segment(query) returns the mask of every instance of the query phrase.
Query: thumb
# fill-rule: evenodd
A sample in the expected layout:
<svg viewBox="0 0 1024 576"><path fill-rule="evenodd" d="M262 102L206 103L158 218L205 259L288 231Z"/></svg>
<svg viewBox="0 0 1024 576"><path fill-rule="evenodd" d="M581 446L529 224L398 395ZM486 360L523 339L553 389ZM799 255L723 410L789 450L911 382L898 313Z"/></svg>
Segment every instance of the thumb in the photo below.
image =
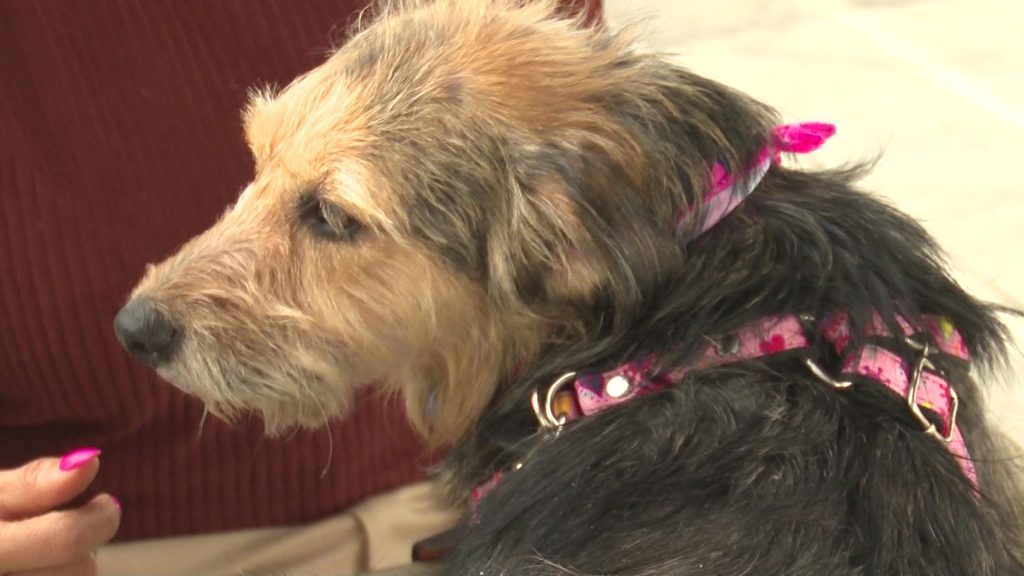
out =
<svg viewBox="0 0 1024 576"><path fill-rule="evenodd" d="M94 479L98 471L100 450L95 448L82 448L68 453L61 458L40 458L18 468L0 471L0 520L16 520L48 512L69 501L83 492Z"/></svg>

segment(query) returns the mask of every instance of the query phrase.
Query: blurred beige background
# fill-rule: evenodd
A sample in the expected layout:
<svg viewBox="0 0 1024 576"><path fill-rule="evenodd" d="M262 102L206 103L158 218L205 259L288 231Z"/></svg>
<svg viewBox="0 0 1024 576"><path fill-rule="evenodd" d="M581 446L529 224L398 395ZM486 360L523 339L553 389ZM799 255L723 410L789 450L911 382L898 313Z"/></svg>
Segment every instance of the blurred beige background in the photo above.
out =
<svg viewBox="0 0 1024 576"><path fill-rule="evenodd" d="M996 0L605 0L608 21L613 27L639 21L651 48L668 52L690 69L745 91L779 109L787 121L824 120L838 124L838 135L805 161L811 165L832 164L884 155L865 186L887 197L923 222L947 250L954 272L964 284L982 298L1024 309L1024 62L1024 2ZM994 388L990 407L1020 443L1024 443L1024 393L1005 385ZM1006 382L1024 385L1024 355L1017 349ZM1024 347L1024 320L1006 317L1019 345Z"/></svg>

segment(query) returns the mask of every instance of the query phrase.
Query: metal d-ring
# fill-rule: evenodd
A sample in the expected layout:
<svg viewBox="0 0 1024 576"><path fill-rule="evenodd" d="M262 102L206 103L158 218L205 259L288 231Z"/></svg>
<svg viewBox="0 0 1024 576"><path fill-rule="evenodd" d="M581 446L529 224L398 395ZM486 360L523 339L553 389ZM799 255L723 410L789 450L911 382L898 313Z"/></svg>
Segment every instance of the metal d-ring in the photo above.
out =
<svg viewBox="0 0 1024 576"><path fill-rule="evenodd" d="M853 384L853 382L844 380L837 380L829 375L815 362L809 358L805 358L805 363L814 376L815 376L820 380L836 389L843 390L850 388Z"/></svg>
<svg viewBox="0 0 1024 576"><path fill-rule="evenodd" d="M559 377L548 389L545 395L544 407L541 407L539 399L539 389L535 389L531 398L531 404L535 414L540 424L544 428L560 428L566 423L566 414L555 416L553 409L553 404L555 396L560 389L567 383L573 380L576 376L576 372L568 372Z"/></svg>

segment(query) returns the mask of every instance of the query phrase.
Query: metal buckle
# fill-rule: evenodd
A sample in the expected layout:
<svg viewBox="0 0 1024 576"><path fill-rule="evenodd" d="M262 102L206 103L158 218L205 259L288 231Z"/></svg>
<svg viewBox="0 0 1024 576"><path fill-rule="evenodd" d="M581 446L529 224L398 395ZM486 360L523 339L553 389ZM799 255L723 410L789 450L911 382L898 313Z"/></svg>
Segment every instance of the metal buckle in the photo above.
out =
<svg viewBox="0 0 1024 576"><path fill-rule="evenodd" d="M915 366L908 388L907 400L910 411L922 426L925 433L945 443L951 443L956 426L959 404L958 396L952 384L946 379L949 392L950 402L946 434L941 434L933 423L926 417L917 401L917 396L923 373L926 368L936 373L940 372L929 358L931 354L931 347L926 343L921 343L907 336L904 341L912 348L920 352L920 357Z"/></svg>
<svg viewBox="0 0 1024 576"><path fill-rule="evenodd" d="M553 411L553 403L557 393L565 384L573 380L576 376L576 372L568 372L557 379L547 390L543 407L541 407L539 397L539 389L535 389L531 398L531 404L534 412L542 428L552 428L559 429L566 423L566 414L556 416Z"/></svg>

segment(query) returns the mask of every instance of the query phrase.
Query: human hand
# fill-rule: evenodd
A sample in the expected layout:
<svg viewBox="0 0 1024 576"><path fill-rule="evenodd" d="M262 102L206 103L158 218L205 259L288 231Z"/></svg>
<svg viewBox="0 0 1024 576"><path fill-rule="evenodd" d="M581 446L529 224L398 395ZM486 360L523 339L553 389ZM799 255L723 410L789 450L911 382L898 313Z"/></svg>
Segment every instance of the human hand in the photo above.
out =
<svg viewBox="0 0 1024 576"><path fill-rule="evenodd" d="M61 458L40 458L16 469L0 470L0 576L94 576L97 572L93 550L112 539L119 526L121 515L121 505L112 495L100 494L78 508L63 510L55 509L81 494L94 479L99 469L99 449L85 448L70 453Z"/></svg>

